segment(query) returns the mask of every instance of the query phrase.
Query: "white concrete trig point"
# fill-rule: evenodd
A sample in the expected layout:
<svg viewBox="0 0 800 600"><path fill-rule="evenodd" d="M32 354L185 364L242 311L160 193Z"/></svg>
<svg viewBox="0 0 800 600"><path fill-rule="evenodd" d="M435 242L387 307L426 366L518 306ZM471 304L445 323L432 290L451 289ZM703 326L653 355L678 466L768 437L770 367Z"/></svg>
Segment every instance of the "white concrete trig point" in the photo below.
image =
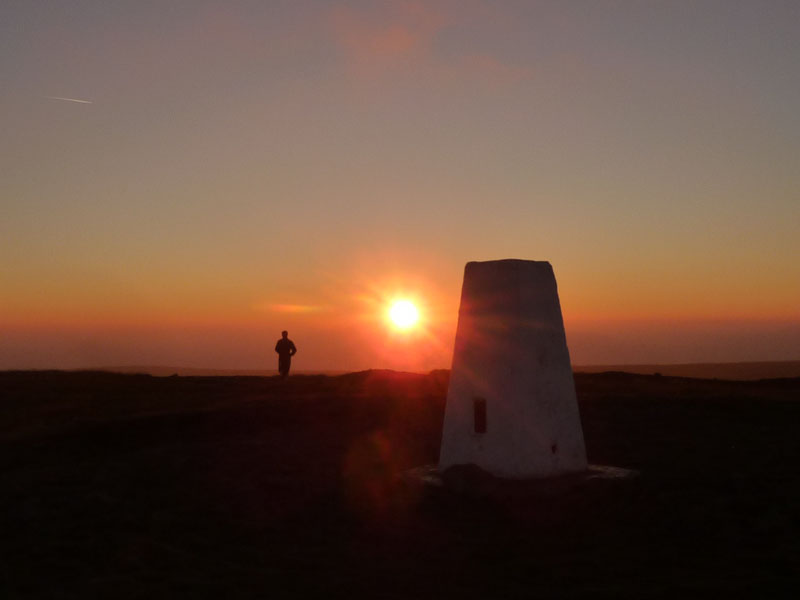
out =
<svg viewBox="0 0 800 600"><path fill-rule="evenodd" d="M554 273L548 261L504 260L466 263L452 367L447 399L439 464L440 472L457 465L475 465L495 476L514 479L543 478L586 471L588 465L569 355Z"/></svg>

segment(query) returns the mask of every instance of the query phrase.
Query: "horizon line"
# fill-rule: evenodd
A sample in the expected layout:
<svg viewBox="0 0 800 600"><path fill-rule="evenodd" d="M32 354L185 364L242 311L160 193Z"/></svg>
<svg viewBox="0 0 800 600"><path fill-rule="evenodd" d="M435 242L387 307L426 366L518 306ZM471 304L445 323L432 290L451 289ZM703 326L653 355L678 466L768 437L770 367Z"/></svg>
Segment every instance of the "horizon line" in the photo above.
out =
<svg viewBox="0 0 800 600"><path fill-rule="evenodd" d="M572 365L573 374L594 374L606 372L621 372L644 375L658 375L707 379L749 380L800 377L800 359L789 360L722 362L654 363L621 363ZM266 377L277 375L277 368L232 368L180 367L172 365L139 365L98 366L67 368L22 368L0 369L0 372L24 371L103 372L125 374L143 374L157 377L174 376L247 376ZM413 371L374 367L363 369L299 369L292 371L293 375L304 376L315 375L336 376L369 371L385 371L423 375L438 371L450 371L450 368L436 368L423 371Z"/></svg>

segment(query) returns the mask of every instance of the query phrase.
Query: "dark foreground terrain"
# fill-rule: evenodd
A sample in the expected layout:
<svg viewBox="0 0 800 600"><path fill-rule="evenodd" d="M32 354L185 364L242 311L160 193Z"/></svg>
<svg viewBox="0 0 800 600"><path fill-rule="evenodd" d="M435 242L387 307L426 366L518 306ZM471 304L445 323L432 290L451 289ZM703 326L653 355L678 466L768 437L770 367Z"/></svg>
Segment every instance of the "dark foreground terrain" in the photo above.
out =
<svg viewBox="0 0 800 600"><path fill-rule="evenodd" d="M476 498L425 492L401 484L395 474L437 458L447 379L445 371L422 375L370 372L335 377L303 376L286 381L256 377L157 377L100 373L0 372L0 598L282 598L286 597L445 598L561 598L800 597L800 379L733 382L610 373L577 375L576 380L589 462L641 470L638 480L531 498Z"/></svg>

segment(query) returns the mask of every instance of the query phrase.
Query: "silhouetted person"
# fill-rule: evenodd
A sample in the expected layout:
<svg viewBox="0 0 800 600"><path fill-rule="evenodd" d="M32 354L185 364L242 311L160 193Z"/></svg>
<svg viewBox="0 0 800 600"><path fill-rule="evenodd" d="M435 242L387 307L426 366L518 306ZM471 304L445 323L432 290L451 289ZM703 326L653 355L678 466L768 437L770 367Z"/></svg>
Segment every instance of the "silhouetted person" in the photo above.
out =
<svg viewBox="0 0 800 600"><path fill-rule="evenodd" d="M275 350L279 357L279 364L278 369L281 377L285 379L288 375L291 364L291 358L297 351L295 345L288 337L288 331L282 331L282 338L276 343Z"/></svg>

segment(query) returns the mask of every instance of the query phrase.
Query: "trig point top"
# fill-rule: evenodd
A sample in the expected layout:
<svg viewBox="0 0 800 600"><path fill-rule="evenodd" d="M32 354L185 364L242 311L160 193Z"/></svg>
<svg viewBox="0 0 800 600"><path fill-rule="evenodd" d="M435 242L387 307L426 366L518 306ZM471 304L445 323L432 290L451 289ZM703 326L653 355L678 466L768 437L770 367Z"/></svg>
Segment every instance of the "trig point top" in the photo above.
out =
<svg viewBox="0 0 800 600"><path fill-rule="evenodd" d="M548 477L587 470L587 461L571 366L554 273L549 261L504 260L466 263L452 367L447 399L439 464L441 472L454 465L475 465L497 476L516 479Z"/></svg>

